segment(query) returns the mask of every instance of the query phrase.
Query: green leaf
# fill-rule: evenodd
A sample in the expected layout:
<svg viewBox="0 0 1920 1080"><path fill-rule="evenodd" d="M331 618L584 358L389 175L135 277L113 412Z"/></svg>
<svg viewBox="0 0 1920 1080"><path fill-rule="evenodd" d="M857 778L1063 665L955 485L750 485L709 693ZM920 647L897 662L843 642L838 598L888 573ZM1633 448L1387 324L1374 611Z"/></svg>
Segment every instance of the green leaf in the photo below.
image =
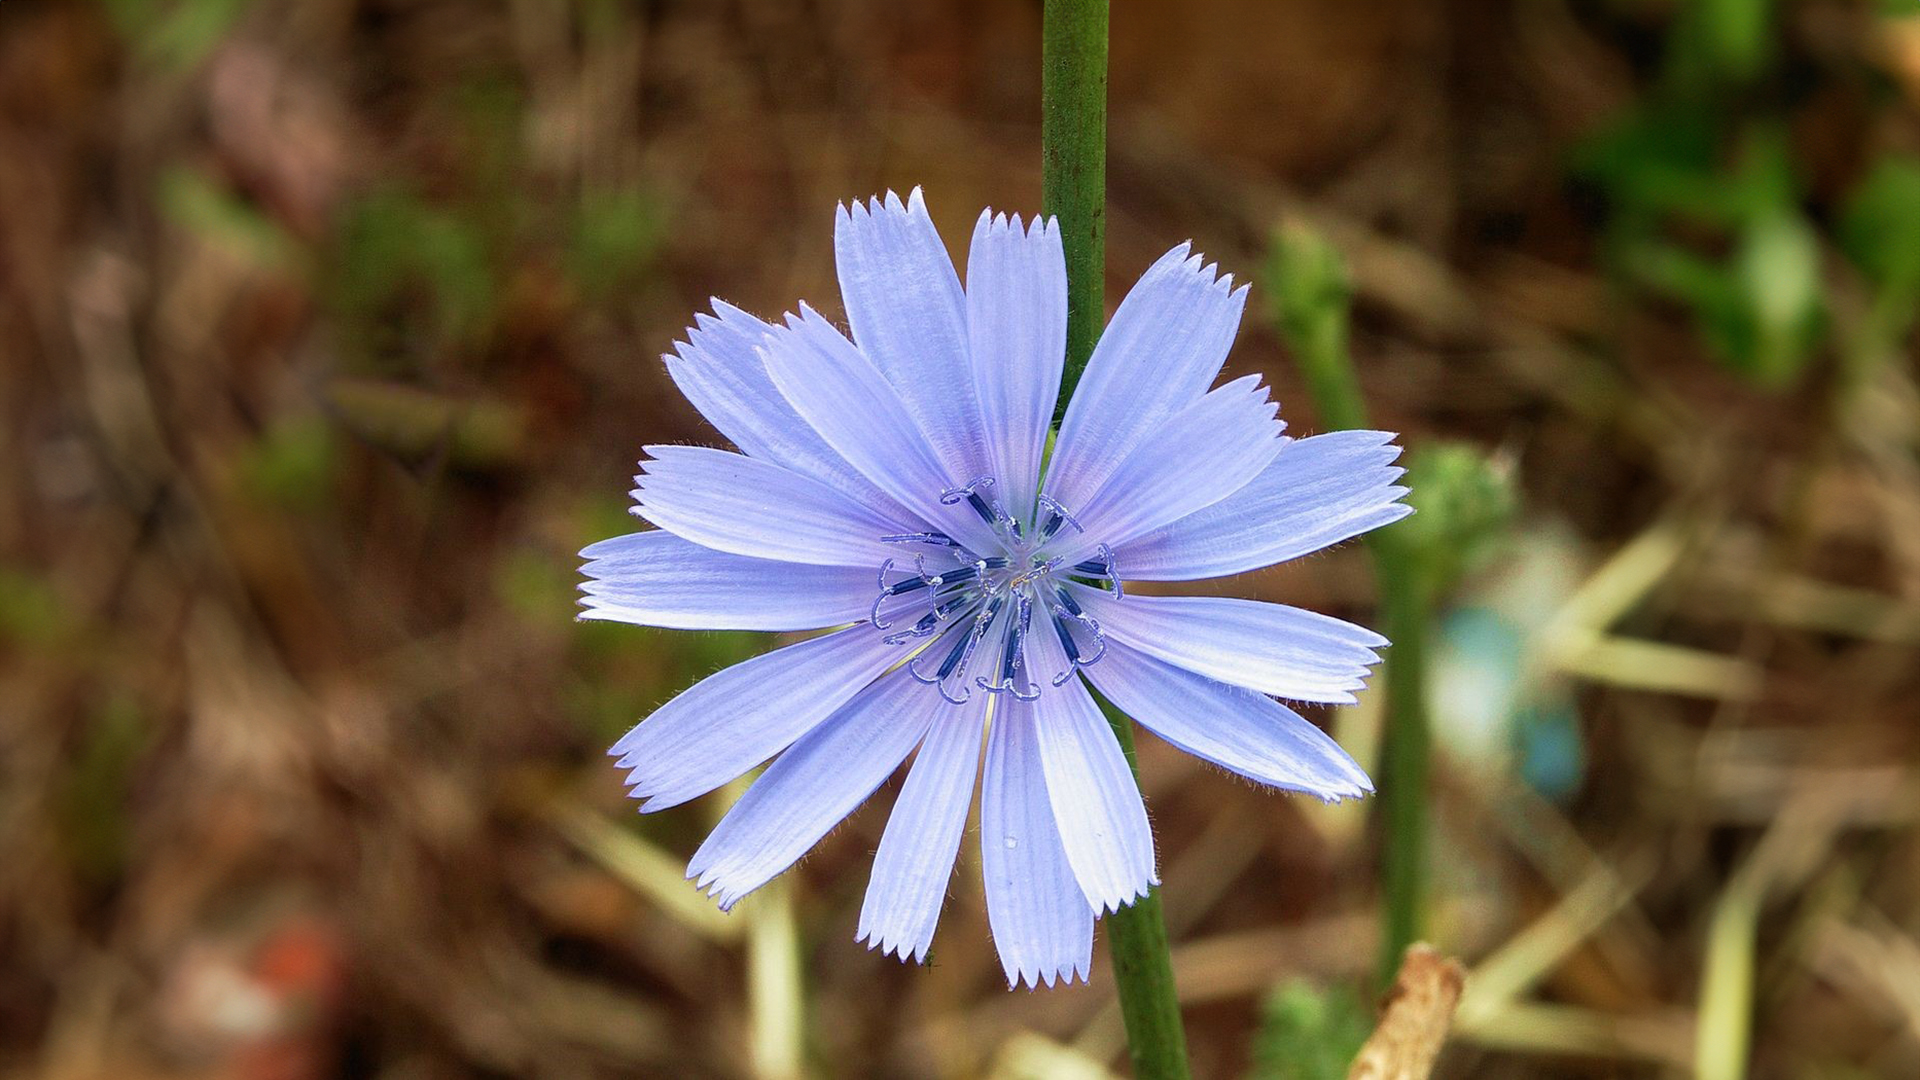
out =
<svg viewBox="0 0 1920 1080"><path fill-rule="evenodd" d="M1875 284L1908 296L1920 296L1920 157L1894 154L1878 162L1844 200L1836 232L1843 251Z"/></svg>
<svg viewBox="0 0 1920 1080"><path fill-rule="evenodd" d="M332 286L342 323L367 335L360 344L387 368L392 358L414 344L412 331L422 331L428 344L476 341L489 324L499 287L481 226L468 217L428 204L401 190L387 189L365 197L346 209L336 265L340 271ZM385 325L399 332L392 340L376 332Z"/></svg>
<svg viewBox="0 0 1920 1080"><path fill-rule="evenodd" d="M263 432L259 440L244 453L239 462L240 482L248 495L259 502L288 509L313 510L323 506L337 461L338 444L334 432L321 416L306 415L279 420Z"/></svg>
<svg viewBox="0 0 1920 1080"><path fill-rule="evenodd" d="M1799 213L1783 213L1754 220L1742 233L1734 264L1741 305L1730 324L1721 326L1722 347L1737 368L1763 386L1781 386L1802 372L1819 340L1824 321L1819 242L1814 230Z"/></svg>
<svg viewBox="0 0 1920 1080"><path fill-rule="evenodd" d="M56 644L74 627L74 619L52 584L33 570L0 565L0 643L48 646Z"/></svg>
<svg viewBox="0 0 1920 1080"><path fill-rule="evenodd" d="M1321 988L1298 978L1274 988L1263 1004L1260 1030L1256 1036L1250 1080L1342 1080L1373 1027L1372 1013L1351 986Z"/></svg>
<svg viewBox="0 0 1920 1080"><path fill-rule="evenodd" d="M589 192L583 196L575 212L568 260L570 272L586 295L600 301L632 286L651 261L666 233L665 215L655 199L640 189Z"/></svg>
<svg viewBox="0 0 1920 1080"><path fill-rule="evenodd" d="M1509 469L1490 460L1480 449L1466 444L1441 442L1421 445L1409 456L1407 484L1411 490L1408 500L1418 511L1401 524L1401 540L1412 548L1430 595L1442 595L1487 561L1507 538L1518 500Z"/></svg>
<svg viewBox="0 0 1920 1080"><path fill-rule="evenodd" d="M104 6L114 26L134 44L142 58L178 70L190 69L211 53L251 5L251 0L107 0Z"/></svg>
<svg viewBox="0 0 1920 1080"><path fill-rule="evenodd" d="M263 267L280 268L296 262L298 246L282 227L256 207L199 170L183 167L168 168L159 179L157 203L163 215L171 222L195 234L231 248Z"/></svg>

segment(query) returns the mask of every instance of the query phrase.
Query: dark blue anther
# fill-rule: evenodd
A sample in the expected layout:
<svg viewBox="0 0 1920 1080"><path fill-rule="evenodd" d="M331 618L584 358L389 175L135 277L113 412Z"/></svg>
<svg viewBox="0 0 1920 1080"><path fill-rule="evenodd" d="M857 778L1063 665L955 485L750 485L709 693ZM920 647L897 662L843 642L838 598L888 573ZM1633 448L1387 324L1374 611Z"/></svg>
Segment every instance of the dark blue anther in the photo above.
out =
<svg viewBox="0 0 1920 1080"><path fill-rule="evenodd" d="M1082 614L1082 609L1064 587L1058 587L1056 591L1056 595L1062 607L1071 615L1077 617Z"/></svg>
<svg viewBox="0 0 1920 1080"><path fill-rule="evenodd" d="M1115 556L1109 545L1102 543L1098 550L1098 558L1077 563L1071 570L1072 574L1107 581L1109 590L1117 599L1123 596L1123 585L1120 579Z"/></svg>
<svg viewBox="0 0 1920 1080"><path fill-rule="evenodd" d="M941 494L940 501L945 505L954 505L964 499L985 522L997 527L1011 520L1001 513L997 506L990 503L979 493L981 489L993 486L995 480L990 476L981 476L970 481L965 485L947 490Z"/></svg>
<svg viewBox="0 0 1920 1080"><path fill-rule="evenodd" d="M1066 618L1057 614L1053 617L1053 623L1066 655L1071 663L1075 664L1079 662L1079 647L1073 638Z"/></svg>
<svg viewBox="0 0 1920 1080"><path fill-rule="evenodd" d="M991 524L995 524L999 520L997 515L989 504L975 491L968 491L966 498L968 503L982 519Z"/></svg>
<svg viewBox="0 0 1920 1080"><path fill-rule="evenodd" d="M883 594L890 597L905 594L928 586L932 583L926 578L915 577L904 580L885 587Z"/></svg>
<svg viewBox="0 0 1920 1080"><path fill-rule="evenodd" d="M1024 593L1017 597L1018 611L1007 634L999 667L999 679L997 683L991 682L984 676L975 678L975 685L990 693L1010 693L1019 700L1028 701L1037 700L1038 693L1029 680L1024 688L1015 678L1020 674L1023 641L1031 625L1032 602Z"/></svg>
<svg viewBox="0 0 1920 1080"><path fill-rule="evenodd" d="M942 662L937 671L937 680L944 680L949 677L968 651L971 640L971 635L961 635Z"/></svg>
<svg viewBox="0 0 1920 1080"><path fill-rule="evenodd" d="M972 580L978 576L980 572L977 566L967 566L934 574L927 582L938 587L963 583Z"/></svg>

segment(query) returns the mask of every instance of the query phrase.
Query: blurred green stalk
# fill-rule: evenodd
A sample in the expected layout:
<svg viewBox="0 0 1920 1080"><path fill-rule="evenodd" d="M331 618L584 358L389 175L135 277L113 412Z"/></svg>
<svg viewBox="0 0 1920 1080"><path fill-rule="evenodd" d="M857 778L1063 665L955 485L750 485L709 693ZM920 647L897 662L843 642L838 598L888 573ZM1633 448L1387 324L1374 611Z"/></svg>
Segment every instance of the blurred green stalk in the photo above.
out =
<svg viewBox="0 0 1920 1080"><path fill-rule="evenodd" d="M1104 315L1104 260L1106 96L1108 37L1107 0L1045 0L1043 18L1043 213L1057 217L1062 231L1068 282L1067 354L1056 419L1064 412L1101 332ZM1145 1080L1184 1080L1188 1075L1185 1040L1170 962L1168 936L1157 889L1106 918L1108 943L1135 1077ZM1131 721L1109 712L1113 730L1138 780Z"/></svg>
<svg viewBox="0 0 1920 1080"><path fill-rule="evenodd" d="M805 991L800 965L799 935L790 882L782 878L763 887L758 905L752 910L747 933L751 1054L755 1075L763 1080L800 1080L804 1073L805 1043Z"/></svg>
<svg viewBox="0 0 1920 1080"><path fill-rule="evenodd" d="M1383 667L1386 684L1386 721L1378 786L1384 828L1382 870L1385 913L1377 974L1380 987L1390 985L1407 947L1424 932L1425 840L1429 779L1429 728L1425 698L1427 641L1432 600L1418 554L1395 529L1387 528L1366 534L1381 594L1382 632L1393 642ZM1323 423L1331 430L1368 428L1366 409L1349 350L1350 285L1337 251L1305 227L1288 226L1277 236L1269 283L1277 320L1291 347Z"/></svg>

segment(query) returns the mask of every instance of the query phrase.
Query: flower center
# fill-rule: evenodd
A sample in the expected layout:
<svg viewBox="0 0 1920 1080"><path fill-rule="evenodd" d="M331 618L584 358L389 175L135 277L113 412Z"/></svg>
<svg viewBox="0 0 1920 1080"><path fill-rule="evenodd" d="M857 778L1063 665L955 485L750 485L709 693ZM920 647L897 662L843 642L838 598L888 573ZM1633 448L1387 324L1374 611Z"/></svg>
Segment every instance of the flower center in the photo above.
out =
<svg viewBox="0 0 1920 1080"><path fill-rule="evenodd" d="M905 556L883 561L869 620L889 644L917 646L907 668L915 679L935 687L953 705L967 702L975 689L1031 701L1041 693L1028 661L1036 618L1050 624L1067 663L1049 679L1056 688L1103 656L1107 645L1099 623L1076 603L1068 584L1078 581L1099 585L1122 597L1123 587L1111 548L1101 543L1094 558L1067 565L1065 555L1048 553L1058 539L1083 532L1070 510L1042 494L1032 520L1024 522L1007 513L989 494L994 478L984 476L940 494L943 505L966 504L992 527L994 542L979 552L941 531L909 532L882 536L882 542L901 545Z"/></svg>

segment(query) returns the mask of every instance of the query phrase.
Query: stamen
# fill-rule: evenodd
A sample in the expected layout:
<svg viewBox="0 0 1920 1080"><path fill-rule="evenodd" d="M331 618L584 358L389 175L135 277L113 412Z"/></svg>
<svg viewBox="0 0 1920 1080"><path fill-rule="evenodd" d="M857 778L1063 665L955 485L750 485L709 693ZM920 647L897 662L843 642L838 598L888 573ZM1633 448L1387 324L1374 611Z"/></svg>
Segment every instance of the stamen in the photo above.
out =
<svg viewBox="0 0 1920 1080"><path fill-rule="evenodd" d="M870 608L869 621L874 628L881 630L887 629L893 624L881 621L879 614L880 607L887 599L923 588L938 585L938 579L930 579L927 575L923 556L915 555L917 575L889 585L885 582L886 574L896 561L890 557L882 563L879 577L880 591Z"/></svg>
<svg viewBox="0 0 1920 1080"><path fill-rule="evenodd" d="M1028 594L1024 592L1017 595L1018 613L1009 629L1001 660L999 684L992 683L984 676L976 677L976 685L990 693L1011 693L1017 700L1032 701L1039 697L1039 691L1030 680L1024 680L1024 687L1015 681L1016 675L1024 674L1022 645L1031 625L1032 601Z"/></svg>
<svg viewBox="0 0 1920 1080"><path fill-rule="evenodd" d="M936 588L946 585L963 583L977 578L981 572L981 563L975 564L942 572L927 579L926 584Z"/></svg>
<svg viewBox="0 0 1920 1080"><path fill-rule="evenodd" d="M1006 586L1010 590L1023 588L1031 583L1041 579L1051 573L1061 565L1063 558L1057 557L1046 562L1032 566L1027 570L1007 581Z"/></svg>
<svg viewBox="0 0 1920 1080"><path fill-rule="evenodd" d="M1071 525L1077 534L1085 531L1083 527L1063 505L1043 493L1037 497L1037 502L1048 514L1040 530L1039 542L1043 543L1053 538L1059 531L1063 525Z"/></svg>
<svg viewBox="0 0 1920 1080"><path fill-rule="evenodd" d="M951 704L962 705L970 699L971 693L966 684L965 676L973 655L995 617L1004 605L1005 596L996 596L974 618L972 624L950 650L933 677L929 678L918 669L918 661L927 654L922 653L908 663L909 675L922 683L936 685L942 697ZM958 686L965 696L955 697L948 689L948 678L958 675Z"/></svg>
<svg viewBox="0 0 1920 1080"><path fill-rule="evenodd" d="M881 638L890 647L917 642L905 666L914 680L937 687L942 698L951 704L966 704L975 689L1032 702L1043 686L1032 669L1028 649L1036 608L1052 625L1068 667L1050 679L1058 687L1103 657L1108 646L1100 622L1084 611L1070 590L1077 584L1105 586L1116 599L1124 594L1115 552L1103 542L1090 557L1069 564L1064 556L1043 557L1048 542L1068 529L1084 534L1084 527L1064 505L1047 495L1036 495L1036 518L1021 522L1010 517L986 492L996 486L993 476L982 476L940 494L942 505L966 504L995 530L996 542L979 550L1000 552L984 555L938 529L881 536L882 542L926 546L911 557L915 573L890 581L890 575L907 574L899 559L889 557L881 564L868 621L879 630L890 631L904 609L912 623ZM1003 633L995 655L978 675L969 672L982 644L993 633ZM892 607L892 620L882 616L890 600L911 594L925 597L924 609L916 603Z"/></svg>
<svg viewBox="0 0 1920 1080"><path fill-rule="evenodd" d="M1085 613L1063 586L1054 590L1058 605L1053 614L1055 628L1069 660L1069 668L1055 676L1052 681L1055 687L1064 685L1076 671L1100 662L1107 648L1106 639L1098 621ZM1081 625L1092 639L1093 651L1091 655L1083 655L1070 627L1073 622Z"/></svg>
<svg viewBox="0 0 1920 1080"><path fill-rule="evenodd" d="M959 548L963 546L944 533L927 531L884 535L879 538L882 543L919 543L952 548Z"/></svg>
<svg viewBox="0 0 1920 1080"><path fill-rule="evenodd" d="M971 641L971 634L962 634L958 639L940 664L935 675L929 677L919 670L920 660L928 654L923 652L910 661L907 667L911 677L923 684L941 686L947 678L962 662ZM942 687L942 696L952 701ZM955 704L964 704L967 699L963 698Z"/></svg>
<svg viewBox="0 0 1920 1080"><path fill-rule="evenodd" d="M1009 520L996 503L990 503L979 494L980 489L992 487L995 481L992 476L980 476L959 487L949 489L941 494L940 501L943 505L955 505L964 500L988 524L1000 527Z"/></svg>
<svg viewBox="0 0 1920 1080"><path fill-rule="evenodd" d="M945 619L956 610L979 599L979 594L974 591L967 591L935 606L918 620L912 628L884 637L883 642L889 645L899 645L911 640L933 636L940 631Z"/></svg>
<svg viewBox="0 0 1920 1080"><path fill-rule="evenodd" d="M1110 546L1102 542L1097 550L1100 557L1096 560L1089 560L1078 563L1071 569L1074 574L1106 581L1109 589L1116 598L1123 598L1123 584L1117 570L1116 559Z"/></svg>
<svg viewBox="0 0 1920 1080"><path fill-rule="evenodd" d="M1069 614L1076 617L1082 615L1082 610L1067 589L1063 587L1056 587L1055 593L1058 603L1069 612Z"/></svg>

